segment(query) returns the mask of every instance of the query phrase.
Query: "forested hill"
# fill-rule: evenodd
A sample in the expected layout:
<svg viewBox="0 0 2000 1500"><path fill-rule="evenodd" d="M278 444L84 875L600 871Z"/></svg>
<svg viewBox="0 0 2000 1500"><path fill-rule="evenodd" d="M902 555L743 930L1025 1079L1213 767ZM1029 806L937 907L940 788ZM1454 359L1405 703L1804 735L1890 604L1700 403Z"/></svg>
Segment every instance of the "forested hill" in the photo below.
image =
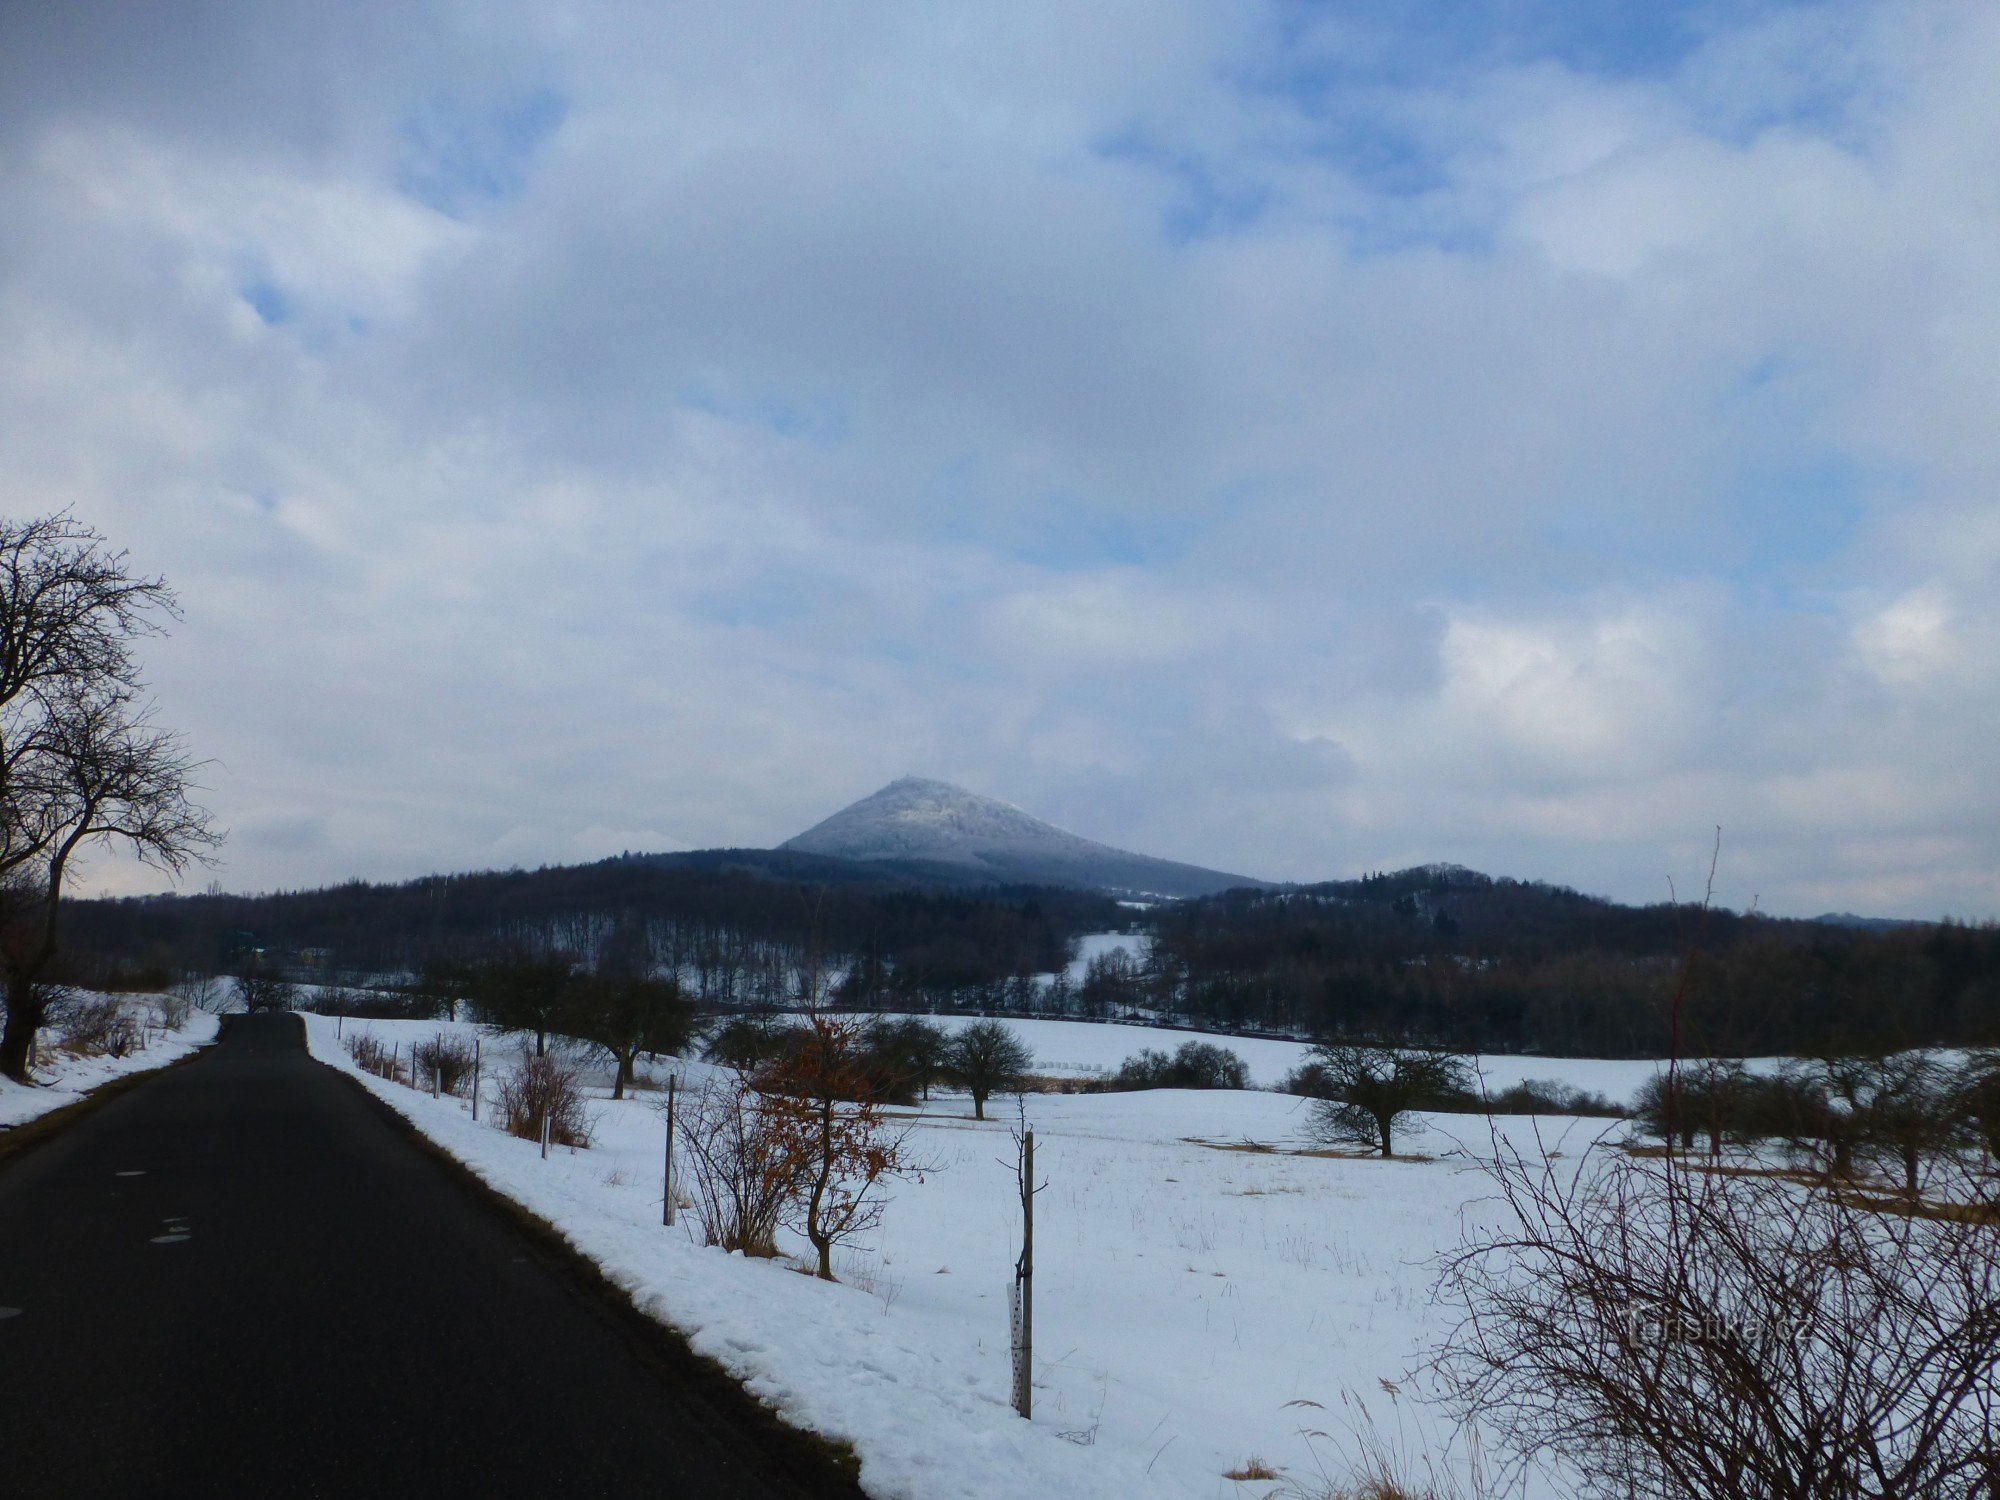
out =
<svg viewBox="0 0 2000 1500"><path fill-rule="evenodd" d="M477 959L507 948L558 949L585 960L612 925L643 932L654 961L713 1006L795 1003L804 974L834 978L838 1001L865 1008L1022 1011L1101 1018L1128 1015L1225 1029L1396 1037L1480 1050L1609 1056L1661 1055L1670 1044L1669 1003L1691 953L1682 1036L1686 1051L1749 1055L1930 1045L2000 1045L2000 929L1959 925L1855 926L1662 905L1630 907L1561 887L1440 866L1289 889L1237 890L1135 910L1100 893L1051 887L967 886L965 870L769 850L712 850L524 872L485 873L257 896L207 895L78 902L68 909L67 961L71 978L151 983L188 968L235 970L253 953L301 978L341 982L414 973L431 962ZM1093 963L1080 985L1034 980L1064 967L1079 934L1141 927L1153 938Z"/></svg>
<svg viewBox="0 0 2000 1500"><path fill-rule="evenodd" d="M75 978L141 983L183 970L234 971L254 953L300 978L357 979L414 972L431 961L481 958L504 948L557 949L585 955L610 924L624 923L644 930L659 965L693 976L703 999L721 1003L784 1003L802 970L863 968L898 975L904 989L953 989L1060 967L1075 935L1115 925L1124 913L1111 898L1091 892L1025 887L964 888L963 880L782 850L709 850L686 854L627 857L578 866L438 876L397 884L348 883L323 889L258 895L204 894L71 902L64 946Z"/></svg>
<svg viewBox="0 0 2000 1500"><path fill-rule="evenodd" d="M1741 1054L1914 1045L2000 1043L2000 930L1947 923L1855 927L1672 905L1625 906L1560 886L1491 877L1457 867L1437 866L1272 892L1237 891L1174 904L1156 913L1152 981L1192 1019L1299 1031L1398 1031L1486 1049L1598 1055L1659 1055L1669 1043L1668 1010L1685 954L1693 954L1682 1021L1689 1049Z"/></svg>

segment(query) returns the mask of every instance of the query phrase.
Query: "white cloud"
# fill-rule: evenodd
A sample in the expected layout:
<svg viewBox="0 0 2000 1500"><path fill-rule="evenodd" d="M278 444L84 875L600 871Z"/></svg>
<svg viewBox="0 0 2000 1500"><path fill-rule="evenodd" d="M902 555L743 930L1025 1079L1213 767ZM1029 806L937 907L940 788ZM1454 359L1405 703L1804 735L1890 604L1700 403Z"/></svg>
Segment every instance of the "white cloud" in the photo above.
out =
<svg viewBox="0 0 2000 1500"><path fill-rule="evenodd" d="M12 512L68 503L181 586L189 618L153 656L164 715L218 762L212 799L236 831L223 878L248 886L583 855L656 829L695 843L770 843L902 770L952 774L1111 839L1250 872L1308 876L1438 857L1649 896L1717 821L1768 906L1992 909L2000 835L1989 812L2000 570L1991 416L2000 388L2000 104L1986 75L2000 20L1958 0L1856 2L1744 20L1653 77L1593 77L1546 60L1355 84L1334 101L1292 82L1275 14L1188 2L941 14L929 7L593 6L567 28L535 5L488 11L474 35L449 7L188 6L174 27L8 14L0 50L0 501ZM559 97L560 125L518 148L509 187L450 217L404 191L412 121L465 117L490 142L510 100ZM1397 182L1329 124L1334 102L1419 158ZM1369 44L1332 24L1302 40L1334 76Z"/></svg>

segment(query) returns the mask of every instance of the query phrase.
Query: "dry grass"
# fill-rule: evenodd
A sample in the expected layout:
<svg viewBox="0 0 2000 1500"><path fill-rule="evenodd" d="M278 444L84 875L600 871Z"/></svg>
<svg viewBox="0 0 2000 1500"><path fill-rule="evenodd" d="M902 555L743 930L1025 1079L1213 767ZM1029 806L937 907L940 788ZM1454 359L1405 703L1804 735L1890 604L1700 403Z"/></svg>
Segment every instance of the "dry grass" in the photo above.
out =
<svg viewBox="0 0 2000 1500"><path fill-rule="evenodd" d="M1226 1472L1221 1476L1232 1481L1263 1481L1274 1480L1280 1477L1279 1472L1258 1457L1253 1455L1237 1468Z"/></svg>

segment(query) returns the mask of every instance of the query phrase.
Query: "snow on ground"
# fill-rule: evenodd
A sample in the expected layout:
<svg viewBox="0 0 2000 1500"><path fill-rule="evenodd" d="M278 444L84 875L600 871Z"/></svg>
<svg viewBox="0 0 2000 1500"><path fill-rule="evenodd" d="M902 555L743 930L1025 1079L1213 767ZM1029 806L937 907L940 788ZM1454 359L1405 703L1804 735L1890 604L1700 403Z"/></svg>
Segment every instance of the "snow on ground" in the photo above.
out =
<svg viewBox="0 0 2000 1500"><path fill-rule="evenodd" d="M1253 1086L1273 1087L1311 1051L1308 1043L1109 1022L1007 1019L1004 1023L1017 1032L1033 1051L1037 1071L1052 1077L1096 1077L1115 1072L1121 1062L1146 1048L1170 1052L1188 1040L1210 1043L1237 1053L1247 1064ZM1492 1054L1467 1059L1494 1092L1526 1080L1554 1080L1609 1097L1615 1103L1630 1103L1644 1082L1663 1067L1651 1060L1557 1058ZM947 1029L958 1030L976 1018L938 1015L930 1018Z"/></svg>
<svg viewBox="0 0 2000 1500"><path fill-rule="evenodd" d="M1073 984L1082 984L1092 960L1122 949L1135 965L1143 964L1150 954L1152 939L1150 934L1104 932L1078 935L1076 955L1067 966L1067 976Z"/></svg>
<svg viewBox="0 0 2000 1500"><path fill-rule="evenodd" d="M938 1096L912 1125L912 1147L928 1165L922 1183L898 1183L873 1241L836 1259L843 1286L697 1246L688 1227L660 1225L662 1133L657 1094L594 1103L596 1144L541 1161L537 1147L470 1119L467 1103L357 1074L364 1084L502 1191L556 1224L633 1296L800 1425L855 1445L869 1494L889 1500L1027 1500L1031 1497L1275 1495L1283 1486L1223 1478L1255 1456L1303 1485L1341 1469L1342 1434L1358 1395L1406 1448L1433 1446L1430 1429L1383 1396L1437 1340L1446 1317L1430 1304L1431 1256L1458 1241L1463 1215L1478 1216L1487 1181L1455 1148L1488 1149L1484 1120L1440 1116L1406 1147L1436 1159L1384 1161L1291 1154L1308 1143L1301 1101L1268 1092L1033 1095L1026 1106L1038 1143L1035 1419L1025 1424L1010 1412L1007 1292L1019 1236L1009 1106L977 1123L963 1097ZM354 1072L335 1029L371 1031L401 1046L458 1025L305 1017L315 1057ZM1539 1132L1569 1156L1615 1122L1521 1118L1502 1125L1525 1148ZM1132 1028L1012 1022L1024 1032L1071 1025L1078 1038L1034 1041L1039 1054L1116 1061L1097 1032L1147 1039ZM1562 1076L1594 1088L1611 1084L1605 1065L1534 1060L1522 1076ZM488 1037L488 1073L518 1045ZM712 1071L693 1063L664 1065L692 1085Z"/></svg>
<svg viewBox="0 0 2000 1500"><path fill-rule="evenodd" d="M60 1050L48 1033L44 1032L34 1075L41 1086L26 1087L0 1076L0 1128L11 1128L72 1103L112 1079L162 1067L213 1041L219 1024L217 1017L197 1010L182 1028L172 1031L150 1030L148 1046L121 1057L74 1057ZM150 1011L150 997L123 997L134 1011Z"/></svg>

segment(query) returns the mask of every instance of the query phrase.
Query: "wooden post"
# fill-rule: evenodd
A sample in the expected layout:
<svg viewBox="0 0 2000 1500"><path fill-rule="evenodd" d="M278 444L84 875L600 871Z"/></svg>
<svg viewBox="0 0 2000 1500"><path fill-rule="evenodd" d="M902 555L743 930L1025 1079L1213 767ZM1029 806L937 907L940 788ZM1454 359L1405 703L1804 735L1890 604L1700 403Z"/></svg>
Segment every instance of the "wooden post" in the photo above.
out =
<svg viewBox="0 0 2000 1500"><path fill-rule="evenodd" d="M344 1035L344 1013L337 1016L337 1040L341 1040Z"/></svg>
<svg viewBox="0 0 2000 1500"><path fill-rule="evenodd" d="M1031 1419L1032 1391L1031 1375L1033 1310L1032 1301L1033 1254L1034 1132L1030 1129L1023 1134L1020 1162L1020 1191L1024 1217L1022 1247L1010 1300L1013 1326L1013 1406L1023 1419Z"/></svg>
<svg viewBox="0 0 2000 1500"><path fill-rule="evenodd" d="M663 1226L672 1227L675 1222L675 1211L673 1177L673 1163L677 1082L677 1075L670 1074L667 1095L665 1152L663 1178Z"/></svg>
<svg viewBox="0 0 2000 1500"><path fill-rule="evenodd" d="M472 1118L475 1123L478 1119L481 1081L481 1039L475 1035L475 1057L472 1081Z"/></svg>

